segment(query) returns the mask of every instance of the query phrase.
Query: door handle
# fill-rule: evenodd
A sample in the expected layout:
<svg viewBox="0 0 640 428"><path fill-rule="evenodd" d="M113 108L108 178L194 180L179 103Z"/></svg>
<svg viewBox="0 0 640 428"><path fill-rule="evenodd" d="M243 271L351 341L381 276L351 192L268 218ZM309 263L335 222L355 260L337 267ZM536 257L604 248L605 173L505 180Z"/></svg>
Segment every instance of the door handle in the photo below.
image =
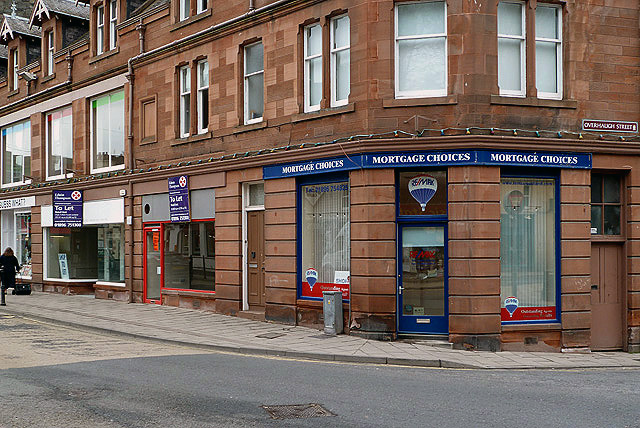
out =
<svg viewBox="0 0 640 428"><path fill-rule="evenodd" d="M401 286L398 287L399 293L400 294L402 294L402 292L405 288Z"/></svg>

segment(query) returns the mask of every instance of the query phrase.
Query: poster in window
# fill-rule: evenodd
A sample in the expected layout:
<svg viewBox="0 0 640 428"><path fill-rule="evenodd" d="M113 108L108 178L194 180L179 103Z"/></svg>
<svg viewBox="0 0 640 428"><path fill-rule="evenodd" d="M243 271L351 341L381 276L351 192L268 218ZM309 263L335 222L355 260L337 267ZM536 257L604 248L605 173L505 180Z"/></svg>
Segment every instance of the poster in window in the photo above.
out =
<svg viewBox="0 0 640 428"><path fill-rule="evenodd" d="M415 172L400 172L398 178L398 191L399 201L398 203L399 215L423 216L426 215L447 215L447 184L446 171L417 171Z"/></svg>

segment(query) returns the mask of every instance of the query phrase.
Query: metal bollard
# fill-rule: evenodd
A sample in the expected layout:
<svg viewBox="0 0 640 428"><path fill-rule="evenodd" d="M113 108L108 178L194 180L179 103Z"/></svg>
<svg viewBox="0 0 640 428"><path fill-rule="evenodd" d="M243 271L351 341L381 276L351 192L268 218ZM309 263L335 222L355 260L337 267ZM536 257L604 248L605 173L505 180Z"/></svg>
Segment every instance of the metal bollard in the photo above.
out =
<svg viewBox="0 0 640 428"><path fill-rule="evenodd" d="M324 334L336 335L343 332L343 319L342 296L342 291L323 291L323 304L324 326Z"/></svg>
<svg viewBox="0 0 640 428"><path fill-rule="evenodd" d="M4 287L2 286L0 286L1 291L0 298L0 306L6 306L5 299L5 293L6 291Z"/></svg>

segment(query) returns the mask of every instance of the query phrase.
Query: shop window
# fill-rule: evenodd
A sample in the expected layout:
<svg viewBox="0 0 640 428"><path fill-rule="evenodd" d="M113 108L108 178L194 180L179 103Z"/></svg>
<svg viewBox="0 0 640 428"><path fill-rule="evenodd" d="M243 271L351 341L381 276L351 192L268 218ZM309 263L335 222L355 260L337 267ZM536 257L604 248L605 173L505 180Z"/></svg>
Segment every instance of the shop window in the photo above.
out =
<svg viewBox="0 0 640 428"><path fill-rule="evenodd" d="M263 44L259 42L244 47L244 123L247 124L257 123L263 120L264 102L264 71Z"/></svg>
<svg viewBox="0 0 640 428"><path fill-rule="evenodd" d="M557 298L557 243L555 178L502 178L500 188L501 197L500 238L501 270L500 280L502 309L501 313L503 322L528 322L555 321L559 318L556 310Z"/></svg>
<svg viewBox="0 0 640 428"><path fill-rule="evenodd" d="M538 3L535 9L535 35L526 35L527 8L524 2L499 2L497 18L498 26L498 83L500 95L522 97L526 96L527 67L526 58L527 44L535 43L535 68L528 71L535 74L537 94L538 98L555 99L562 99L562 8L557 5L550 5Z"/></svg>
<svg viewBox="0 0 640 428"><path fill-rule="evenodd" d="M304 27L304 111L307 112L319 110L322 97L322 27L318 24Z"/></svg>
<svg viewBox="0 0 640 428"><path fill-rule="evenodd" d="M91 127L92 149L92 172L96 172L105 171L111 169L119 169L124 167L124 92L120 91L91 100Z"/></svg>
<svg viewBox="0 0 640 428"><path fill-rule="evenodd" d="M299 191L301 227L300 226L301 282L299 293L301 298L322 298L322 291L342 290L344 300L349 298L350 267L350 219L349 186L348 181L340 181L317 184L309 184L300 186Z"/></svg>
<svg viewBox="0 0 640 428"><path fill-rule="evenodd" d="M591 235L621 235L621 214L622 210L621 187L621 179L619 176L610 174L599 174L593 173L591 180Z"/></svg>
<svg viewBox="0 0 640 428"><path fill-rule="evenodd" d="M2 128L2 168L3 172L2 177L2 186L24 184L31 174L31 138L30 121L26 121Z"/></svg>
<svg viewBox="0 0 640 428"><path fill-rule="evenodd" d="M198 134L202 134L208 132L209 118L209 66L207 60L203 60L198 62L196 66L197 70L197 124Z"/></svg>
<svg viewBox="0 0 640 428"><path fill-rule="evenodd" d="M73 139L72 116L72 109L70 106L51 113L47 114L46 119L47 161L47 179L54 179L66 176L67 172L73 170Z"/></svg>
<svg viewBox="0 0 640 428"><path fill-rule="evenodd" d="M404 216L447 215L447 178L446 171L429 171L425 172L402 172L398 174L398 216Z"/></svg>
<svg viewBox="0 0 640 428"><path fill-rule="evenodd" d="M31 212L16 212L12 210L6 210L2 212L2 250L8 247L12 248L19 263L22 267L20 273L22 277L30 278L32 274L31 253Z"/></svg>
<svg viewBox="0 0 640 428"><path fill-rule="evenodd" d="M330 32L331 42L330 46L331 58L331 106L336 107L348 104L348 99L350 92L350 20L347 14L331 19L330 26Z"/></svg>
<svg viewBox="0 0 640 428"><path fill-rule="evenodd" d="M444 1L430 1L428 2L414 2L397 4L395 10L395 84L396 98L443 96L447 94L447 44L446 5Z"/></svg>
<svg viewBox="0 0 640 428"><path fill-rule="evenodd" d="M124 229L122 225L102 225L100 226L84 226L80 228L46 228L46 279L99 281L117 283L124 282Z"/></svg>
<svg viewBox="0 0 640 428"><path fill-rule="evenodd" d="M189 136L190 132L190 123L191 117L190 113L191 109L191 74L189 66L184 66L179 68L179 120L180 128L179 132L180 138L185 138Z"/></svg>
<svg viewBox="0 0 640 428"><path fill-rule="evenodd" d="M172 223L164 225L164 288L188 290L209 291L215 291L215 223L211 220L202 222L180 223Z"/></svg>

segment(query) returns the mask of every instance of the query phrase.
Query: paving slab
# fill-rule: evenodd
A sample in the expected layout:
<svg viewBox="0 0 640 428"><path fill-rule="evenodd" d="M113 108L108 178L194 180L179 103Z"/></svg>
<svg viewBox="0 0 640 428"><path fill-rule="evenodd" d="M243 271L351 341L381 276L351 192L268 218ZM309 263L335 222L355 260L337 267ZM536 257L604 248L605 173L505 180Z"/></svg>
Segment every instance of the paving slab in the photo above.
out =
<svg viewBox="0 0 640 428"><path fill-rule="evenodd" d="M66 325L133 337L137 337L250 355L264 355L303 359L357 363L447 368L482 369L529 369L640 368L640 354L614 352L556 353L466 351L417 341L403 341L389 342L363 339L356 336L327 336L317 329L250 320L202 311L166 306L124 303L87 297L34 292L31 296L7 296L7 306L0 308L0 312L49 321L61 325Z"/></svg>

